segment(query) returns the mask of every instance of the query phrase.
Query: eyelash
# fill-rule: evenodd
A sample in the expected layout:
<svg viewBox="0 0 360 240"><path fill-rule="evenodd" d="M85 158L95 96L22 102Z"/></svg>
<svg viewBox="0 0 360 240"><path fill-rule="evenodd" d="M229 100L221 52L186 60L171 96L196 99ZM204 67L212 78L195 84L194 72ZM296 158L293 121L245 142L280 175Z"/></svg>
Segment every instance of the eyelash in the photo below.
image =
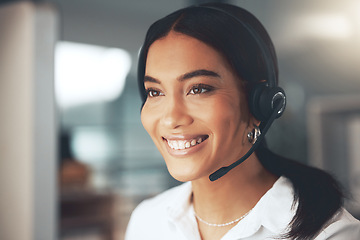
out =
<svg viewBox="0 0 360 240"><path fill-rule="evenodd" d="M210 86L211 85L202 84L198 84L193 86L192 87L190 90L187 95L192 94L192 95L208 93L214 90L214 87ZM196 92L193 90L198 89L200 90L200 92Z"/></svg>
<svg viewBox="0 0 360 240"><path fill-rule="evenodd" d="M195 95L208 93L214 90L214 87L204 84L199 84L192 86L190 90L188 91L187 95ZM153 98L156 97L162 96L164 95L160 90L153 88L149 88L145 90L147 97ZM200 92L195 92L195 90L200 90Z"/></svg>

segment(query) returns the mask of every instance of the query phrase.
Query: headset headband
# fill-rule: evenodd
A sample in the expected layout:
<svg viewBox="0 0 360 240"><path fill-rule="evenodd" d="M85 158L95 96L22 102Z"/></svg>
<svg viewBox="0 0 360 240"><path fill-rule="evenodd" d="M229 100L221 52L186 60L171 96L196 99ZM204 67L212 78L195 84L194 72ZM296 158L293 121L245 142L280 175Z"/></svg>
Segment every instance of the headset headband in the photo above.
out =
<svg viewBox="0 0 360 240"><path fill-rule="evenodd" d="M223 9L217 7L204 5L198 5L193 7L198 8L202 8L214 10L222 13L225 14L230 17L237 22L244 28L245 28L257 44L258 47L260 48L265 62L268 79L263 79L266 80L269 87L273 87L277 86L277 82L276 79L277 79L275 71L275 65L274 67L272 56L269 50L269 49L255 30L248 24L229 12Z"/></svg>

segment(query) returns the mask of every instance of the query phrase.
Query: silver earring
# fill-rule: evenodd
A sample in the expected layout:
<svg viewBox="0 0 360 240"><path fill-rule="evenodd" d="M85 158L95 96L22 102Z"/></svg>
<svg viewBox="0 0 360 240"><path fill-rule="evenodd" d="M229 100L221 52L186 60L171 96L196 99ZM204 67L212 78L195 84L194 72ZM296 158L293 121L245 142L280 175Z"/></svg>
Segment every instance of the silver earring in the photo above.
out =
<svg viewBox="0 0 360 240"><path fill-rule="evenodd" d="M261 131L259 127L255 125L254 124L254 129L247 134L248 141L253 144L257 141L258 137L261 135Z"/></svg>

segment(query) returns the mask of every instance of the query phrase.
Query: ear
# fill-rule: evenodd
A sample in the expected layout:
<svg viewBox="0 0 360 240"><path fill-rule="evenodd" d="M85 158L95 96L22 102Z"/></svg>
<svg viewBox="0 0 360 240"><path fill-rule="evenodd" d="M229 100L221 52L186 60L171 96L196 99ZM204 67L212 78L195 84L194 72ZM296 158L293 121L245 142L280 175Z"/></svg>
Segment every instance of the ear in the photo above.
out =
<svg viewBox="0 0 360 240"><path fill-rule="evenodd" d="M249 114L248 122L247 125L248 129L251 129L252 130L254 125L259 126L261 122L261 121L257 119L251 114Z"/></svg>
<svg viewBox="0 0 360 240"><path fill-rule="evenodd" d="M245 130L244 128L243 139L243 144L248 144L250 147L251 145L248 140L248 133L253 131L254 129L254 125L259 126L261 122L261 121L258 120L250 113L249 112L247 124Z"/></svg>

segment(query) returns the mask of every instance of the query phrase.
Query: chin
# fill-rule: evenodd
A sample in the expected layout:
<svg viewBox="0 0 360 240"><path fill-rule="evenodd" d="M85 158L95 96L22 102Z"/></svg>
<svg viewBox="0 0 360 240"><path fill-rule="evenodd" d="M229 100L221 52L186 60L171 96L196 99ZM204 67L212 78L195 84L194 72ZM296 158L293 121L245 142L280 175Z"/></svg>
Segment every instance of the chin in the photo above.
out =
<svg viewBox="0 0 360 240"><path fill-rule="evenodd" d="M169 169L168 167L168 170L171 176L178 181L183 182L193 181L204 177L207 177L207 175L200 175L199 173L192 171L180 171L177 169Z"/></svg>
<svg viewBox="0 0 360 240"><path fill-rule="evenodd" d="M181 172L174 170L168 169L169 172L172 177L178 181L183 182L187 182L192 180L192 177L190 176L191 175L183 172Z"/></svg>

